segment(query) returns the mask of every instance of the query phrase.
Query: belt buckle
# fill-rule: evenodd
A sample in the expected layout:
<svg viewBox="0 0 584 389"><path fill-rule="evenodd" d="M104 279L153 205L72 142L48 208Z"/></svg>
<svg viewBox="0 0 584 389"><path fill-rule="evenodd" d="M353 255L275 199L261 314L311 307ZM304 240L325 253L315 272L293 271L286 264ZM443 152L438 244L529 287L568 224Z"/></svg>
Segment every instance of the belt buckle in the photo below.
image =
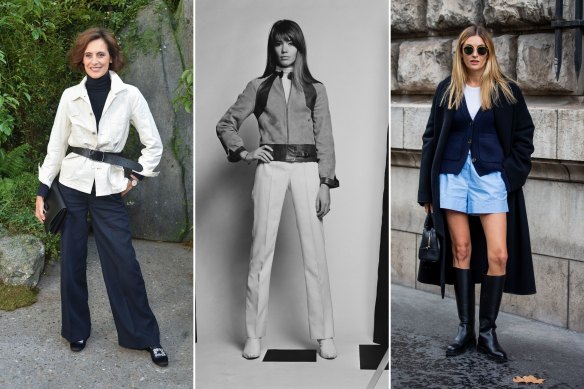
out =
<svg viewBox="0 0 584 389"><path fill-rule="evenodd" d="M288 144L286 147L286 160L293 162L296 160L295 147L296 146L290 145Z"/></svg>
<svg viewBox="0 0 584 389"><path fill-rule="evenodd" d="M90 149L89 152L90 157L95 154L98 155L102 154L101 155L101 160L97 159L89 158L92 159L95 161L104 162L105 157L105 153L101 151L97 150L94 150Z"/></svg>

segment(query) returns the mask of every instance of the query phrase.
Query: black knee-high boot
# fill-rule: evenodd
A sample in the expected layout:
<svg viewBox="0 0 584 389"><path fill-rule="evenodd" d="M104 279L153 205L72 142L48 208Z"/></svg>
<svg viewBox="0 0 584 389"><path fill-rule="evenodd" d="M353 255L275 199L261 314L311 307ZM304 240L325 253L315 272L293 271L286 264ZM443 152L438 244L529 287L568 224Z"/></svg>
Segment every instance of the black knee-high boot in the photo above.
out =
<svg viewBox="0 0 584 389"><path fill-rule="evenodd" d="M480 298L479 321L479 336L478 340L477 351L485 354L491 358L498 361L507 361L507 356L505 352L501 347L498 342L495 330L496 326L495 322L497 318L502 297L505 280L505 275L501 276L493 276L485 275L482 284Z"/></svg>
<svg viewBox="0 0 584 389"><path fill-rule="evenodd" d="M458 328L458 332L452 344L447 347L446 356L454 356L459 355L476 346L476 336L474 327L475 319L475 304L474 283L472 279L471 269L463 269L455 268L455 281L454 285L458 314L460 322Z"/></svg>

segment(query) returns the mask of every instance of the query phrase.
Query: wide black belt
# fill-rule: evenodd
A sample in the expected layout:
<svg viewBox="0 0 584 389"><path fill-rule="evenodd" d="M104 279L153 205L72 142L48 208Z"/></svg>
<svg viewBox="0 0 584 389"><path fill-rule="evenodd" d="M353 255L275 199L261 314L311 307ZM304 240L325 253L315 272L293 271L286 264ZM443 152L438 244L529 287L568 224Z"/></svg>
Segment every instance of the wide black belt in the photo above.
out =
<svg viewBox="0 0 584 389"><path fill-rule="evenodd" d="M95 161L103 162L124 167L140 173L143 169L142 165L137 162L130 160L126 158L122 157L120 153L116 153L106 152L84 148L78 147L70 147L70 150L75 153Z"/></svg>
<svg viewBox="0 0 584 389"><path fill-rule="evenodd" d="M316 146L312 144L265 144L273 149L272 155L274 161L291 162L318 162Z"/></svg>

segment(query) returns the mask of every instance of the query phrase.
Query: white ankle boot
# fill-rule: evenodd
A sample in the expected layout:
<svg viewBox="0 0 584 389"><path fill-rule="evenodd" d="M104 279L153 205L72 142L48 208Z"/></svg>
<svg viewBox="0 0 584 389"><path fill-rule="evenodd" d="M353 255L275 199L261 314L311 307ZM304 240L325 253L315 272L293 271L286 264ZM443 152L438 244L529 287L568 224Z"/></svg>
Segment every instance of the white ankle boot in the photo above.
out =
<svg viewBox="0 0 584 389"><path fill-rule="evenodd" d="M337 357L337 353L336 348L334 342L332 338L327 338L329 339L320 339L318 340L319 348L319 354L322 358L327 359L333 359Z"/></svg>
<svg viewBox="0 0 584 389"><path fill-rule="evenodd" d="M261 352L261 349L260 338L247 338L242 355L244 358L249 359L255 359L259 357Z"/></svg>

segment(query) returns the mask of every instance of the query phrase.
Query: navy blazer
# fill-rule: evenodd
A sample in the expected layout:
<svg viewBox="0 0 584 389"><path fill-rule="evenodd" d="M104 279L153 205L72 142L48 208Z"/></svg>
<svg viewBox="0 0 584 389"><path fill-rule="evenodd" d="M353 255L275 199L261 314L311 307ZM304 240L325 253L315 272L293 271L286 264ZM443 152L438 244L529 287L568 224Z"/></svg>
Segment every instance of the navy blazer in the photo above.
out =
<svg viewBox="0 0 584 389"><path fill-rule="evenodd" d="M499 104L493 106L496 133L503 151L503 168L507 181L509 211L507 215L507 236L508 256L505 292L519 294L535 294L535 284L527 216L522 190L531 169L531 155L534 150L533 141L534 125L519 87L511 81L510 86L517 102L511 105L500 91ZM440 285L444 294L444 284L453 282L451 242L443 213L440 207L439 176L443 157L451 129L454 111L440 104L451 79L449 76L438 85L433 101L429 119L423 137L423 141L418 193L418 204L432 203L434 213L434 222L437 233L442 245L442 259L439 264L420 264L418 278L420 282ZM475 282L480 282L487 268L486 243L480 222L471 219L471 238L473 247L471 263Z"/></svg>

